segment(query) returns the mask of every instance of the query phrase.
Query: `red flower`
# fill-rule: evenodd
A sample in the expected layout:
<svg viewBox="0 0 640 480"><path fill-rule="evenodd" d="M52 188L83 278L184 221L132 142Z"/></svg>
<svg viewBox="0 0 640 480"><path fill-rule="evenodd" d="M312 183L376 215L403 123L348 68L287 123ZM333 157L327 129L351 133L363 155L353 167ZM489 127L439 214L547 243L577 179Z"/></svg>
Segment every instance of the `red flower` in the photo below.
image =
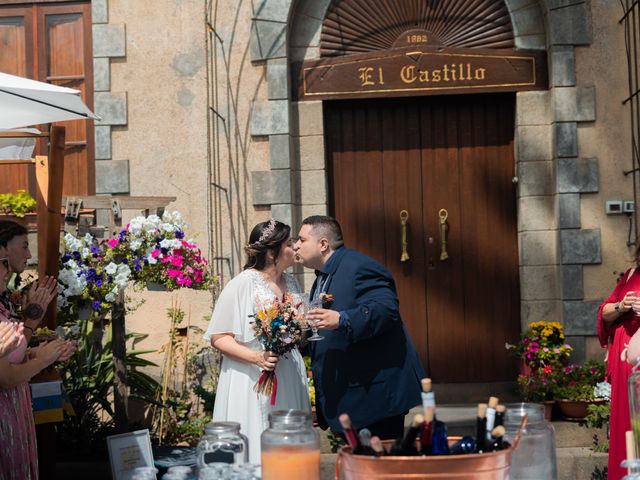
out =
<svg viewBox="0 0 640 480"><path fill-rule="evenodd" d="M550 365L546 365L543 370L543 371L545 374L549 374L552 373L552 367Z"/></svg>

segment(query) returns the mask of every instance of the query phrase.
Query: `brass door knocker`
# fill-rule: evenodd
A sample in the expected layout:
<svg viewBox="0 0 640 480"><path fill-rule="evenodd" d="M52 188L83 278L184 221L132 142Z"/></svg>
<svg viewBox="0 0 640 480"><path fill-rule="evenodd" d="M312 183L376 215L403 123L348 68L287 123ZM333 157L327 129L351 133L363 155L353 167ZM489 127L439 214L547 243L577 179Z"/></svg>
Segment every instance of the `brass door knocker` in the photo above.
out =
<svg viewBox="0 0 640 480"><path fill-rule="evenodd" d="M439 212L440 235L441 237L441 249L440 260L443 261L449 258L447 250L448 235L448 231L449 227L447 222L448 216L447 210L443 208Z"/></svg>
<svg viewBox="0 0 640 480"><path fill-rule="evenodd" d="M405 262L410 259L407 249L408 244L407 237L407 223L409 216L409 212L403 209L400 213L401 227L401 241L402 249L400 261Z"/></svg>

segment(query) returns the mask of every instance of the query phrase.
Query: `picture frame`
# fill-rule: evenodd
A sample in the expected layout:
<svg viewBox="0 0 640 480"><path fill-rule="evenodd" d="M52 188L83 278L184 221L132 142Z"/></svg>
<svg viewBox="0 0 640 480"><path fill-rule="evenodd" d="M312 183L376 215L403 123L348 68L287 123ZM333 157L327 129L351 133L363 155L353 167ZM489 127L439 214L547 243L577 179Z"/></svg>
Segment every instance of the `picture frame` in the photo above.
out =
<svg viewBox="0 0 640 480"><path fill-rule="evenodd" d="M128 433L108 436L107 441L110 462L113 480L129 480L132 475L135 468L140 467L154 467L154 461L150 437L150 433L148 429L144 429Z"/></svg>

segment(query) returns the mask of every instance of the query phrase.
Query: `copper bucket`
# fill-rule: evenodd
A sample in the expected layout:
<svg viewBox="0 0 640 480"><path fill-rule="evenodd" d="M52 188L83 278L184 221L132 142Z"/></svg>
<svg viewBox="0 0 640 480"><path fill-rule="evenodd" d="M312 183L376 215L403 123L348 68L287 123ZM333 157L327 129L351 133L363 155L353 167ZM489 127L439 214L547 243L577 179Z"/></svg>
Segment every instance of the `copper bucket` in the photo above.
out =
<svg viewBox="0 0 640 480"><path fill-rule="evenodd" d="M444 456L402 456L376 457L361 455L353 455L349 446L343 447L337 458L335 480L339 480L342 469L345 480L404 479L418 479L441 480L461 479L470 480L508 480L512 453L518 447L522 430L526 424L525 416L511 446L501 451L481 454L448 455ZM449 437L450 444L454 443L462 437ZM386 447L390 447L392 442L384 442Z"/></svg>

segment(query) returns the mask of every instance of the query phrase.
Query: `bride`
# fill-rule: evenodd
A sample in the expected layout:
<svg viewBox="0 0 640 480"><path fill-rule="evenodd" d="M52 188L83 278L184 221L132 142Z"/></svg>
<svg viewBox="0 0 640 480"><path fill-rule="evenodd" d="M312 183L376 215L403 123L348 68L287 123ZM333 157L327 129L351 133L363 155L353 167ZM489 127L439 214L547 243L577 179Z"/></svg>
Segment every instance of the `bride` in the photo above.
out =
<svg viewBox="0 0 640 480"><path fill-rule="evenodd" d="M287 409L310 411L311 407L307 386L307 377L304 363L299 351L295 349L280 358L272 352L266 351L255 337L250 316L256 313L256 309L282 297L287 292L300 295L300 289L294 277L283 271L294 264L294 251L289 226L272 219L255 225L245 248L248 258L243 272L233 278L221 292L214 309L210 323L204 337L214 347L222 352L223 357L214 406L213 421L233 421L241 423L241 432L249 438L249 461L255 464L260 464L260 435L268 426L268 415L271 411ZM275 370L278 381L276 403L271 407L269 396L256 394L253 389L263 370Z"/></svg>

